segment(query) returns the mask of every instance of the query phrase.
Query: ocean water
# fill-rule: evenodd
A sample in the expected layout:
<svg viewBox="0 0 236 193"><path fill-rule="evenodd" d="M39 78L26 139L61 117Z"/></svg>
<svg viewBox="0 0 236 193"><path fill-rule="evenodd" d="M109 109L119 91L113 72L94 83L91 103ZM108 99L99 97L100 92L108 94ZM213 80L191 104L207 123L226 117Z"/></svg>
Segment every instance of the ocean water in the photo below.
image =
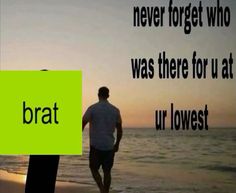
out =
<svg viewBox="0 0 236 193"><path fill-rule="evenodd" d="M125 193L175 193L232 193L236 192L236 129L224 128L218 129L211 129L207 131L182 131L174 132L169 130L161 131L157 131L154 129L124 129L124 135L121 143L120 150L115 157L115 163L112 172L112 189ZM88 154L89 150L88 131L84 133L83 149L83 156L61 156L59 170L57 179L61 181L66 181L84 184L88 184L96 186L91 176L88 166ZM0 169L15 173L26 174L28 162L28 156L0 156Z"/></svg>

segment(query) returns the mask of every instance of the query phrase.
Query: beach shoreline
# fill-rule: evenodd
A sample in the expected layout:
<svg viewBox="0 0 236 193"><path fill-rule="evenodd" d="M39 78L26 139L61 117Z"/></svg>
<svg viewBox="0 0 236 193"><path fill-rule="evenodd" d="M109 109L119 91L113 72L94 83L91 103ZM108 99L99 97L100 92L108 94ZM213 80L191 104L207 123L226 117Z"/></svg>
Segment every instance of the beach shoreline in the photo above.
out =
<svg viewBox="0 0 236 193"><path fill-rule="evenodd" d="M4 170L0 170L0 193L4 193L8 192L13 193L24 193L25 181L26 177L27 176L13 173L10 173ZM57 180L56 185L55 193L76 193L80 192L93 193L97 193L98 191L97 187L95 186L81 184L69 182L64 182L58 181ZM111 193L117 193L117 191L112 190Z"/></svg>

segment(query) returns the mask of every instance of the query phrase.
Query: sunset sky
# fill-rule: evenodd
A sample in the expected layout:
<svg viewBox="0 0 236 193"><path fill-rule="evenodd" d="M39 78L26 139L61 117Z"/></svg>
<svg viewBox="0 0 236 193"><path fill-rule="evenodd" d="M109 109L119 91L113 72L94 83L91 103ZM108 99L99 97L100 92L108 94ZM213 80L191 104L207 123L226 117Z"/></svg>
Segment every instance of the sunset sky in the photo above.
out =
<svg viewBox="0 0 236 193"><path fill-rule="evenodd" d="M209 107L209 127L236 127L236 72L235 61L233 65L234 80L213 80L209 78L205 80L182 79L176 80L159 80L156 70L154 80L132 80L131 58L152 57L157 62L159 52L166 51L168 57L185 57L191 59L193 51L196 50L199 57L206 58L216 57L221 60L232 52L235 60L236 48L236 21L236 2L232 0L220 1L224 5L230 6L231 12L231 25L227 28L210 28L206 26L202 28L193 28L191 35L185 35L182 28L156 27L148 28L133 28L133 7L138 5L147 6L168 6L168 1L135 1L119 0L95 1L89 0L85 1L79 0L0 0L1 4L1 70L39 70L45 68L52 70L83 70L83 112L90 104L97 102L97 89L104 84L110 88L110 101L120 109L125 127L154 127L154 114L156 109L170 109L170 104L174 103L176 108L183 109L203 109L206 103ZM175 5L185 5L190 2L195 6L197 1L173 1ZM214 5L217 1L211 1L210 5ZM203 2L204 8L207 3Z"/></svg>

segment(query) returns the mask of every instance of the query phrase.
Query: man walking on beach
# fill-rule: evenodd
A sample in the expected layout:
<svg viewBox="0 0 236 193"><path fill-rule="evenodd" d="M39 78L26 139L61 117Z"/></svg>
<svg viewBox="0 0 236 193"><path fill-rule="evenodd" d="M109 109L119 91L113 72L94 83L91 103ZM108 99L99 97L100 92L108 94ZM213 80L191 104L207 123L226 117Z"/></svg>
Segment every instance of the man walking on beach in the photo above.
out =
<svg viewBox="0 0 236 193"><path fill-rule="evenodd" d="M98 186L100 190L100 193L109 193L110 186L111 182L111 171L113 164L115 152L118 152L119 148L120 141L122 137L122 123L120 114L119 109L114 106L108 102L109 93L109 89L106 87L100 87L98 93L99 102L96 103L88 108L83 117L83 126L82 124L83 131L88 121L90 125L90 147L89 164L92 175ZM103 181L99 171L100 166L102 166L104 176ZM116 128L117 130L117 135L116 142L113 134Z"/></svg>

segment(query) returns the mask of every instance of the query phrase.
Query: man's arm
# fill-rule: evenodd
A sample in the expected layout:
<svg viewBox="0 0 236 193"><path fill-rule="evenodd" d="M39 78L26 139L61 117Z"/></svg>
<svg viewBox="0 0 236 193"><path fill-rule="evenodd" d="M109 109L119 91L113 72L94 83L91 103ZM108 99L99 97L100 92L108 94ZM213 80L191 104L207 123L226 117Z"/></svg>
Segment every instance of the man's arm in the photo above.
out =
<svg viewBox="0 0 236 193"><path fill-rule="evenodd" d="M84 131L84 129L86 125L86 124L89 122L83 119L82 122L82 131Z"/></svg>
<svg viewBox="0 0 236 193"><path fill-rule="evenodd" d="M116 124L117 131L117 135L116 142L114 146L114 151L117 152L119 151L119 145L123 134L122 123L121 122Z"/></svg>
<svg viewBox="0 0 236 193"><path fill-rule="evenodd" d="M84 129L88 122L90 121L91 117L91 110L92 109L88 108L85 113L82 119L82 131L84 131Z"/></svg>

